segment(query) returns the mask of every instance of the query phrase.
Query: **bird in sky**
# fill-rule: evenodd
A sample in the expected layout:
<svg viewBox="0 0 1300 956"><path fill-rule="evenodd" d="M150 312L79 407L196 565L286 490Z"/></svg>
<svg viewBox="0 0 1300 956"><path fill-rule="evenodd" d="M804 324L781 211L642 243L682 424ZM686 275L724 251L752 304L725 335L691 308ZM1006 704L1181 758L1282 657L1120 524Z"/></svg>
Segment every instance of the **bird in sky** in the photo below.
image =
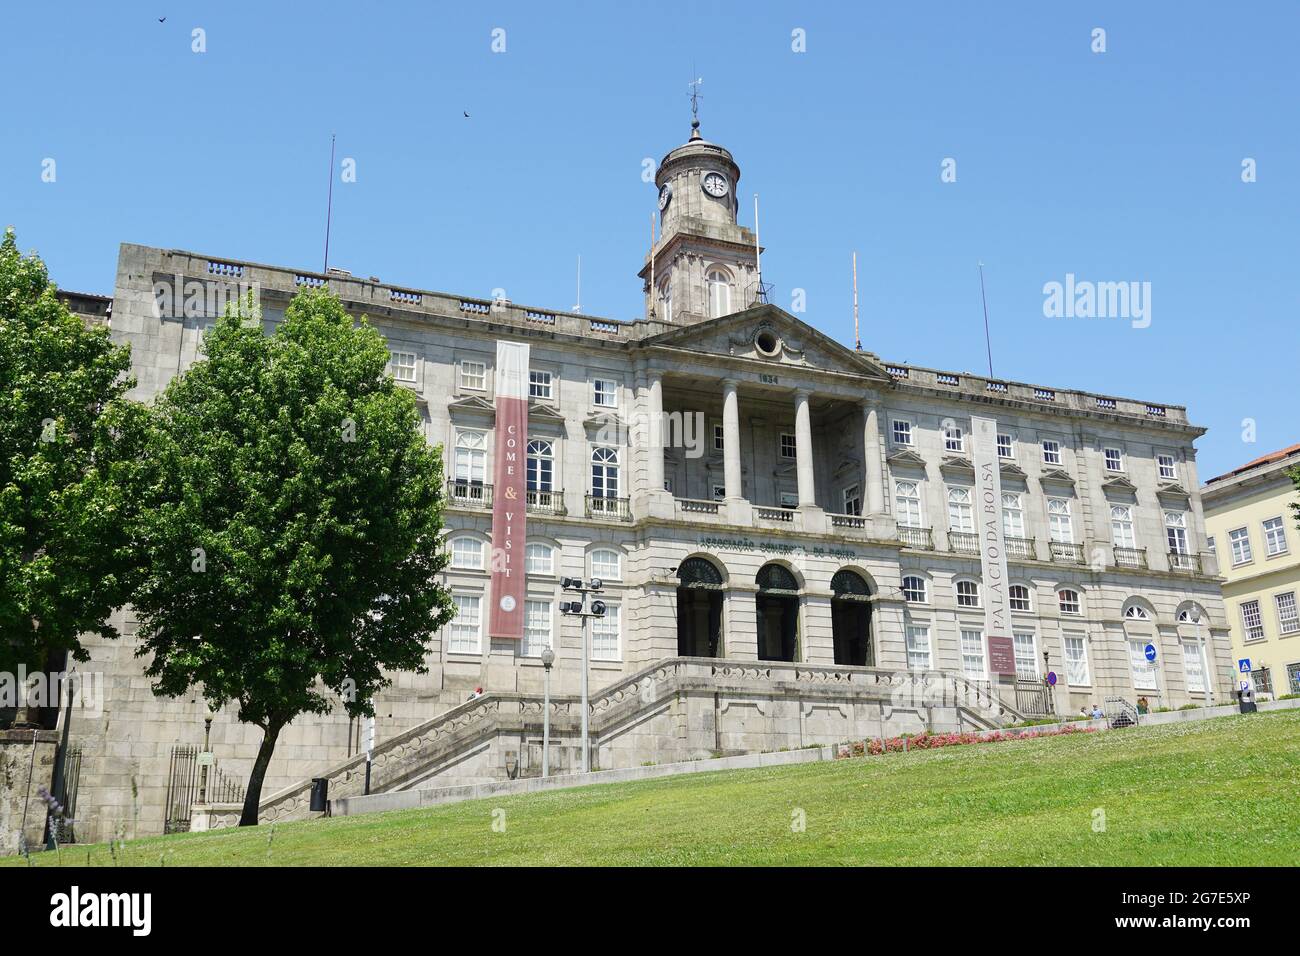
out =
<svg viewBox="0 0 1300 956"><path fill-rule="evenodd" d="M157 18L159 23L164 23L166 19L165 15L164 17Z"/></svg>
<svg viewBox="0 0 1300 956"><path fill-rule="evenodd" d="M465 112L464 110L463 115L465 118L469 118L470 114L466 111Z"/></svg>

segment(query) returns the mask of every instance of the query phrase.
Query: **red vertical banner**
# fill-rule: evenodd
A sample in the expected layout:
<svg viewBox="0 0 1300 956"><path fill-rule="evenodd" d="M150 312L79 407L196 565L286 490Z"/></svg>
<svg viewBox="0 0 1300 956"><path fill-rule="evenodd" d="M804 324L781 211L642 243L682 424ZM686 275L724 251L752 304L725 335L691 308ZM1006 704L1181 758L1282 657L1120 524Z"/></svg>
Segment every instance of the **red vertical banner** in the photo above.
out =
<svg viewBox="0 0 1300 956"><path fill-rule="evenodd" d="M528 418L528 384L529 348L528 344L498 341L495 373L495 426L491 577L491 605L488 634L495 638L522 640L524 624L526 513L526 457Z"/></svg>

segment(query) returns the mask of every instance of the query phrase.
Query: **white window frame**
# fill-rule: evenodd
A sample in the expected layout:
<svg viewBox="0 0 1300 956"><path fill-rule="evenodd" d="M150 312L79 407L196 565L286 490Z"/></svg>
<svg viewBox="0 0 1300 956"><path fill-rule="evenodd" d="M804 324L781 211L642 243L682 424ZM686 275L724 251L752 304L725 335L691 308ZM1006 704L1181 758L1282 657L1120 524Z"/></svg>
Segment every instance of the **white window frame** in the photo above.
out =
<svg viewBox="0 0 1300 956"><path fill-rule="evenodd" d="M975 533L975 528L972 489L962 486L949 486L947 492L946 497L949 527L950 531L962 533Z"/></svg>
<svg viewBox="0 0 1300 956"><path fill-rule="evenodd" d="M905 633L907 664L909 670L931 670L933 665L930 631L929 624L907 624Z"/></svg>
<svg viewBox="0 0 1300 956"><path fill-rule="evenodd" d="M1064 657L1066 664L1067 683L1071 686L1091 686L1088 648L1086 635L1077 633L1067 633L1062 636Z"/></svg>
<svg viewBox="0 0 1300 956"><path fill-rule="evenodd" d="M953 423L943 428L944 446L945 453L964 454L965 450L965 433L960 425Z"/></svg>
<svg viewBox="0 0 1300 956"><path fill-rule="evenodd" d="M1017 613L1033 613L1033 592L1031 588L1021 583L1012 583L1008 589L1008 605L1011 611ZM1017 602L1021 600L1015 593L1018 589L1024 592L1023 607L1016 607Z"/></svg>
<svg viewBox="0 0 1300 956"><path fill-rule="evenodd" d="M1062 465L1061 444L1058 440L1044 439L1041 443L1044 464L1058 466Z"/></svg>
<svg viewBox="0 0 1300 956"><path fill-rule="evenodd" d="M528 490L547 493L554 492L555 457L554 440L547 438L528 439L526 446L526 486Z"/></svg>
<svg viewBox="0 0 1300 956"><path fill-rule="evenodd" d="M589 553L588 562L591 577L600 578L602 582L622 580L622 553L612 548L595 548ZM614 560L611 564L605 555L612 555Z"/></svg>
<svg viewBox="0 0 1300 956"><path fill-rule="evenodd" d="M474 391L485 391L487 384L487 365L485 361L466 359L461 359L459 366L459 384L462 389Z"/></svg>
<svg viewBox="0 0 1300 956"><path fill-rule="evenodd" d="M593 407L601 409L612 409L617 410L619 406L618 393L618 382L614 379L596 377L592 382L592 395ZM608 399L602 402L602 397Z"/></svg>
<svg viewBox="0 0 1300 956"><path fill-rule="evenodd" d="M911 420L903 419L893 419L891 423L891 440L892 444L902 447L911 447L914 443Z"/></svg>
<svg viewBox="0 0 1300 956"><path fill-rule="evenodd" d="M1015 444L1013 435L1006 433L998 433L996 437L997 457L1002 460L1015 461Z"/></svg>
<svg viewBox="0 0 1300 956"><path fill-rule="evenodd" d="M1130 661L1131 678L1135 690L1142 691L1158 690L1159 686L1155 664L1146 660L1145 655L1145 645L1152 642L1151 638L1139 636L1127 638Z"/></svg>
<svg viewBox="0 0 1300 956"><path fill-rule="evenodd" d="M617 447L609 445L594 445L589 457L590 465L589 484L591 497L600 497L614 499L620 497L621 483L621 456ZM597 491L597 469L600 469L600 491Z"/></svg>
<svg viewBox="0 0 1300 956"><path fill-rule="evenodd" d="M913 604L928 604L928 581L921 575L910 574L902 576L901 590L906 602ZM915 582L919 587L909 587L909 582Z"/></svg>
<svg viewBox="0 0 1300 956"><path fill-rule="evenodd" d="M925 528L920 483L909 479L895 479L895 517L899 526L913 528ZM910 520L915 517L915 524Z"/></svg>
<svg viewBox="0 0 1300 956"><path fill-rule="evenodd" d="M1261 524L1264 536L1266 556L1271 557L1282 555L1287 553L1289 549L1285 528L1285 524L1282 516L1276 516L1264 520Z"/></svg>
<svg viewBox="0 0 1300 956"><path fill-rule="evenodd" d="M1112 505L1110 509L1111 517L1112 543L1116 547L1136 549L1136 539L1132 511L1132 507L1128 505Z"/></svg>
<svg viewBox="0 0 1300 956"><path fill-rule="evenodd" d="M454 591L452 595L453 605L456 609L456 614L448 624L447 654L478 655L482 654L483 613L483 596L481 592L474 593ZM472 606L473 621L469 624L462 620L462 614Z"/></svg>
<svg viewBox="0 0 1300 956"><path fill-rule="evenodd" d="M1164 511L1164 520L1167 545L1170 553L1183 555L1190 554L1189 550L1187 530L1187 512L1179 511Z"/></svg>
<svg viewBox="0 0 1300 956"><path fill-rule="evenodd" d="M1078 589L1066 587L1056 590L1058 613L1074 616L1082 614L1082 595ZM1073 599L1066 599L1065 594L1073 595Z"/></svg>
<svg viewBox="0 0 1300 956"><path fill-rule="evenodd" d="M725 499L726 493L725 483L719 483L715 482L711 484L712 501L721 501Z"/></svg>
<svg viewBox="0 0 1300 956"><path fill-rule="evenodd" d="M982 589L979 582L973 579L961 578L954 582L955 603L958 609L978 609L982 607ZM973 596L974 603L970 603Z"/></svg>
<svg viewBox="0 0 1300 956"><path fill-rule="evenodd" d="M390 369L394 379L404 384L415 384L418 379L418 356L416 352L401 350L390 350Z"/></svg>
<svg viewBox="0 0 1300 956"><path fill-rule="evenodd" d="M1263 625L1261 608L1259 600L1254 598L1241 602L1239 609L1242 622L1244 643L1252 643L1266 639L1266 633Z"/></svg>
<svg viewBox="0 0 1300 956"><path fill-rule="evenodd" d="M718 318L731 314L730 302L731 284L730 276L722 268L710 267L705 275L710 317Z"/></svg>
<svg viewBox="0 0 1300 956"><path fill-rule="evenodd" d="M536 598L526 598L524 604L524 624L523 637L519 646L519 652L521 657L540 657L544 648L554 647L554 604L550 599Z"/></svg>
<svg viewBox="0 0 1300 956"><path fill-rule="evenodd" d="M448 568L454 570L462 570L481 571L485 570L485 556L486 546L484 541L469 534L456 534L451 537L448 547L450 557ZM471 558L470 551L474 552Z"/></svg>
<svg viewBox="0 0 1300 956"><path fill-rule="evenodd" d="M660 286L659 290L660 316L661 320L667 323L672 323L673 319L673 307L671 283L670 280L665 280Z"/></svg>
<svg viewBox="0 0 1300 956"><path fill-rule="evenodd" d="M529 368L529 399L532 400L548 402L553 401L554 391L554 377L552 372L548 370Z"/></svg>
<svg viewBox="0 0 1300 956"><path fill-rule="evenodd" d="M621 661L621 629L622 619L620 602L606 600L606 615L592 618L591 642L591 660L596 661Z"/></svg>
<svg viewBox="0 0 1300 956"><path fill-rule="evenodd" d="M1227 532L1230 545L1233 567L1251 563L1253 559L1253 551L1250 540L1248 527L1244 526L1239 528L1232 529Z"/></svg>
<svg viewBox="0 0 1300 956"><path fill-rule="evenodd" d="M1057 543L1074 544L1073 527L1070 498L1051 497L1047 499L1047 510L1050 540Z"/></svg>
<svg viewBox="0 0 1300 956"><path fill-rule="evenodd" d="M458 482L468 482L472 484L484 484L487 480L487 470L486 466L488 440L486 431L478 429L457 428L454 435L452 458L452 479Z"/></svg>
<svg viewBox="0 0 1300 956"><path fill-rule="evenodd" d="M1287 635L1300 632L1300 607L1297 603L1295 591L1279 592L1274 595L1275 611L1277 615L1280 634Z"/></svg>
<svg viewBox="0 0 1300 956"><path fill-rule="evenodd" d="M714 451L719 452L725 451L725 428L723 424L719 423L715 423L713 433L713 447Z"/></svg>
<svg viewBox="0 0 1300 956"><path fill-rule="evenodd" d="M1002 494L1003 520L1004 537L1025 539L1024 511L1022 505L1020 493L1006 492Z"/></svg>
<svg viewBox="0 0 1300 956"><path fill-rule="evenodd" d="M1160 480L1177 481L1177 468L1176 461L1173 455L1165 454L1162 453L1157 455L1157 462L1158 476Z"/></svg>
<svg viewBox="0 0 1300 956"><path fill-rule="evenodd" d="M1112 447L1103 447L1103 461L1105 471L1112 473L1124 473L1124 457L1122 448Z"/></svg>
<svg viewBox="0 0 1300 956"><path fill-rule="evenodd" d="M525 546L525 571L526 575L547 576L555 576L555 568L556 548L545 542L528 542Z"/></svg>
<svg viewBox="0 0 1300 956"><path fill-rule="evenodd" d="M863 512L863 503L860 484L855 483L842 490L842 501L843 513L848 515L861 516Z"/></svg>
<svg viewBox="0 0 1300 956"><path fill-rule="evenodd" d="M1017 678L1023 680L1037 680L1040 675L1036 633L1032 630L1013 630L1013 645ZM1028 650L1024 647L1027 639Z"/></svg>
<svg viewBox="0 0 1300 956"><path fill-rule="evenodd" d="M1206 686L1204 667L1204 663L1199 642L1188 640L1180 640L1186 683L1186 688L1189 693L1206 693Z"/></svg>
<svg viewBox="0 0 1300 956"><path fill-rule="evenodd" d="M781 432L779 436L778 446L779 456L782 460L797 460L797 436L795 433Z"/></svg>
<svg viewBox="0 0 1300 956"><path fill-rule="evenodd" d="M1136 604L1129 604L1124 611L1124 618L1132 620L1150 621L1150 617L1149 613L1143 606Z"/></svg>
<svg viewBox="0 0 1300 956"><path fill-rule="evenodd" d="M959 645L962 673L967 679L983 681L988 679L987 663L983 630L979 628L961 628L959 634Z"/></svg>

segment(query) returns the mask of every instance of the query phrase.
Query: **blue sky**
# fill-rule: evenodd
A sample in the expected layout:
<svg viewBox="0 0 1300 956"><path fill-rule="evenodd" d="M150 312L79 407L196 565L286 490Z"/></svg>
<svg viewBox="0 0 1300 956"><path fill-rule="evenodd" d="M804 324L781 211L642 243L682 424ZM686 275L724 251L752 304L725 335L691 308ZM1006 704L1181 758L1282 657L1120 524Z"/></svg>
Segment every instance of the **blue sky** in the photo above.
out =
<svg viewBox="0 0 1300 956"><path fill-rule="evenodd" d="M850 251L858 250L863 346L888 359L981 374L986 371L977 261L985 262L996 376L1181 405L1210 432L1198 442L1202 478L1299 439L1292 379L1297 341L1296 233L1300 155L1294 46L1300 14L1296 4L1108 3L896 4L694 3L672 13L635 3L352 3L294 4L150 2L9 4L0 46L7 88L0 124L0 220L18 228L20 246L41 252L62 288L111 293L118 243L128 241L306 268L321 268L330 132L338 133L338 160L355 159L357 182L336 184L331 264L397 284L485 296L500 287L516 302L563 309L574 305L576 257L583 256L582 311L631 320L643 310L637 273L646 248L655 188L641 180L642 159L657 159L689 135L688 80L702 76L701 131L733 152L741 167L741 221L752 223L752 193L761 193L764 278L787 309L794 289L806 289L806 321L852 345ZM1151 322L1045 318L1043 286L1070 273L1083 280L1151 282ZM206 31L207 53L191 52L193 28ZM956 160L957 182L941 183L941 162ZM1242 183L1242 159L1256 160L1257 182ZM1106 53L1091 52L1095 27L1106 29ZM41 182L43 159L56 160L56 182ZM493 29L505 29L506 52L491 52ZM806 53L792 52L792 30L806 31ZM1256 422L1256 442L1243 441L1243 418Z"/></svg>

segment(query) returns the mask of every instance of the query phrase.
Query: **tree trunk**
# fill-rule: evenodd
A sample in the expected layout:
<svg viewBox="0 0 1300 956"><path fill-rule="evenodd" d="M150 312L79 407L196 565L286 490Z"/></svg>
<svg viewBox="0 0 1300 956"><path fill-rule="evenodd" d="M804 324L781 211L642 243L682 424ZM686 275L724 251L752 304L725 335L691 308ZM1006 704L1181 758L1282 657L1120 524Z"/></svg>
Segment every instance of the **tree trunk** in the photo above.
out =
<svg viewBox="0 0 1300 956"><path fill-rule="evenodd" d="M277 742L278 735L284 724L272 724L267 727L250 776L242 811L239 826L256 826L258 822L259 807L264 779Z"/></svg>

